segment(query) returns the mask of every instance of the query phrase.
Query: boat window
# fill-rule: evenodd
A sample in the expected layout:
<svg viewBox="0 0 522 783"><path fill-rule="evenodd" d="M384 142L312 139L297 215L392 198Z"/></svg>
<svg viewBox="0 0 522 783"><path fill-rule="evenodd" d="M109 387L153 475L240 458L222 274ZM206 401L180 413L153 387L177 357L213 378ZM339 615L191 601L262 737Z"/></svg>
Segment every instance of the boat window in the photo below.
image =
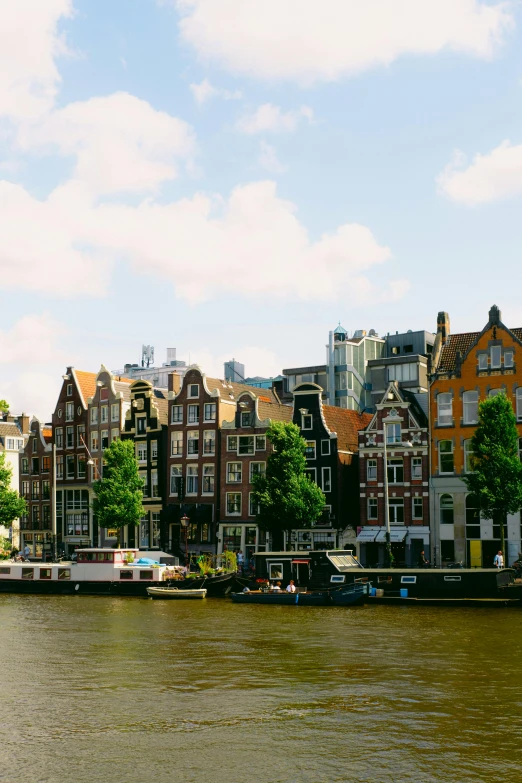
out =
<svg viewBox="0 0 522 783"><path fill-rule="evenodd" d="M281 580L283 577L283 567L282 563L269 563L269 580Z"/></svg>
<svg viewBox="0 0 522 783"><path fill-rule="evenodd" d="M41 568L40 570L39 577L41 580L44 579L51 579L52 577L52 569L50 568Z"/></svg>
<svg viewBox="0 0 522 783"><path fill-rule="evenodd" d="M331 583L344 583L345 581L345 575L331 575L330 580Z"/></svg>
<svg viewBox="0 0 522 783"><path fill-rule="evenodd" d="M385 583L392 583L394 578L390 575L385 575L387 576L378 576L377 580L378 584Z"/></svg>
<svg viewBox="0 0 522 783"><path fill-rule="evenodd" d="M71 570L68 568L59 568L58 571L58 579L61 580L69 580L71 575Z"/></svg>
<svg viewBox="0 0 522 783"><path fill-rule="evenodd" d="M34 569L32 568L22 568L22 574L21 578L23 579L32 580L34 577Z"/></svg>
<svg viewBox="0 0 522 783"><path fill-rule="evenodd" d="M121 570L120 573L120 580L132 580L133 578L133 571L131 570Z"/></svg>
<svg viewBox="0 0 522 783"><path fill-rule="evenodd" d="M461 580L461 576L453 575L448 575L444 576L444 581L451 582L460 582Z"/></svg>
<svg viewBox="0 0 522 783"><path fill-rule="evenodd" d="M401 583L404 584L412 584L416 583L418 577L414 576L407 576L403 575L402 577L401 575Z"/></svg>
<svg viewBox="0 0 522 783"><path fill-rule="evenodd" d="M369 579L368 577L358 577L360 578L355 578L354 583L359 584L363 584L368 583Z"/></svg>
<svg viewBox="0 0 522 783"><path fill-rule="evenodd" d="M0 567L0 574L10 574L11 570L10 567Z"/></svg>
<svg viewBox="0 0 522 783"><path fill-rule="evenodd" d="M143 580L153 580L153 571L151 570L140 570L140 579Z"/></svg>

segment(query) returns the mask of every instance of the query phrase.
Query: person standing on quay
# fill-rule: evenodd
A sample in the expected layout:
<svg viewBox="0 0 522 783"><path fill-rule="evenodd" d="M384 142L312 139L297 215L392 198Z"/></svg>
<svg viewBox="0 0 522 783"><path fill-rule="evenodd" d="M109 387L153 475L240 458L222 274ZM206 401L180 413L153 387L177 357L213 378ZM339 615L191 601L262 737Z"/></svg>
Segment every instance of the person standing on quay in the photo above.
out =
<svg viewBox="0 0 522 783"><path fill-rule="evenodd" d="M495 555L494 560L494 567L496 567L499 569L504 567L504 560L502 550L499 550L497 554Z"/></svg>

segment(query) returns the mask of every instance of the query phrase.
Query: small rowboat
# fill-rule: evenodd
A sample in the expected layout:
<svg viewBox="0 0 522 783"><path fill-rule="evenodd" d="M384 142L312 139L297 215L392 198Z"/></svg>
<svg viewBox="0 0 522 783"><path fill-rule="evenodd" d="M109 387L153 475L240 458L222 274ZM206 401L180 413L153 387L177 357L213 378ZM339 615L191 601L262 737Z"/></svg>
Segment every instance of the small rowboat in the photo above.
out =
<svg viewBox="0 0 522 783"><path fill-rule="evenodd" d="M180 589L173 587L148 587L147 592L150 597L156 599L204 599L208 591L205 589Z"/></svg>

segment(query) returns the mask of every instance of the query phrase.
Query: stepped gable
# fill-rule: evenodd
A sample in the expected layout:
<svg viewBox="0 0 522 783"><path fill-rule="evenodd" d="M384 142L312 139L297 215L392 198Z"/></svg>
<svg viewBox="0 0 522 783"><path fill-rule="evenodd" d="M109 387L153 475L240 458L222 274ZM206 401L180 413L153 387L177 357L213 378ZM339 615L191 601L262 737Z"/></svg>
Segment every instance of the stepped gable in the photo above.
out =
<svg viewBox="0 0 522 783"><path fill-rule="evenodd" d="M358 452L358 432L366 428L372 420L373 415L368 413L359 413L358 411L340 408L336 406L323 405L322 409L325 421L329 430L337 433L338 450Z"/></svg>

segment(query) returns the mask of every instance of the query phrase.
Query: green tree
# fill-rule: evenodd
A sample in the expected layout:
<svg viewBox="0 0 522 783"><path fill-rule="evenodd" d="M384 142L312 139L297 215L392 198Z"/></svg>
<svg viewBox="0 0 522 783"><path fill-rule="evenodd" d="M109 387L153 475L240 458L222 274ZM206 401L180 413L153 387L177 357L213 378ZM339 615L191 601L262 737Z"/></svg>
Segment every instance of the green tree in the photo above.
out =
<svg viewBox="0 0 522 783"><path fill-rule="evenodd" d="M516 513L522 507L522 464L518 455L518 435L515 417L511 403L505 394L498 394L479 403L479 422L471 442L472 452L471 463L472 473L468 473L463 479L470 492L475 496L480 514L483 518L492 519L495 525L500 527L501 548L506 562L505 539L504 529L507 522L507 515Z"/></svg>
<svg viewBox="0 0 522 783"><path fill-rule="evenodd" d="M9 403L4 399L0 399L0 412L4 413L8 413L9 411Z"/></svg>
<svg viewBox="0 0 522 783"><path fill-rule="evenodd" d="M18 491L11 488L11 482L13 469L7 460L4 451L0 455L0 524L6 527L10 527L14 520L27 513L27 505L25 499L20 497Z"/></svg>
<svg viewBox="0 0 522 783"><path fill-rule="evenodd" d="M266 475L255 474L253 478L253 500L259 506L256 520L259 526L272 534L274 549L283 549L283 532L298 528L309 528L319 519L324 509L326 498L321 489L306 475L305 440L301 437L299 427L293 423L274 422L267 431L267 436L275 449L267 459Z"/></svg>
<svg viewBox="0 0 522 783"><path fill-rule="evenodd" d="M135 456L134 443L130 440L114 440L104 452L104 460L103 477L93 483L95 497L93 503L93 511L99 527L117 529L117 546L120 546L120 530L127 525L139 525L141 517L145 514L142 504L144 483L138 472L138 466Z"/></svg>

